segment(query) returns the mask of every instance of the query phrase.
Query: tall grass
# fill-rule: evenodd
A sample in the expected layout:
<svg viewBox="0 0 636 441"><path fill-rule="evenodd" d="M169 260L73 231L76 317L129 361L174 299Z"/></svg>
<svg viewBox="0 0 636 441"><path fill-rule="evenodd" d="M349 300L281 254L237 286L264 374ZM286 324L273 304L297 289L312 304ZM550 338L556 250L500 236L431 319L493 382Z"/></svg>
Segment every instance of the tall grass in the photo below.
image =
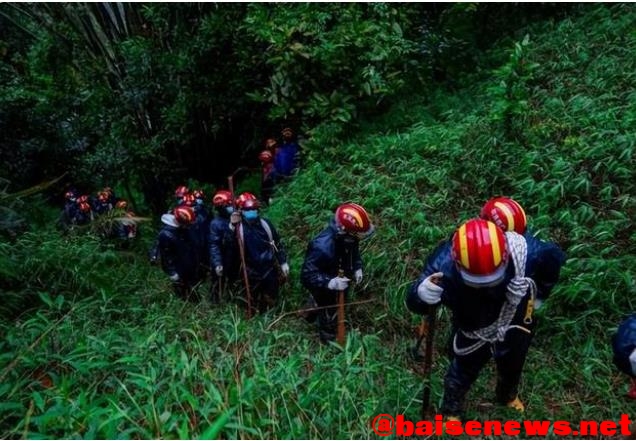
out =
<svg viewBox="0 0 636 441"><path fill-rule="evenodd" d="M403 303L408 286L416 278L428 253L461 222L476 215L484 201L496 194L512 195L526 207L530 228L543 238L557 241L569 256L559 284L538 315L539 322L522 381L521 398L527 403L526 419L615 420L627 407L620 393L627 380L612 367L609 338L623 314L633 311L635 254L634 144L636 64L635 11L633 4L590 5L584 15L527 29L517 44L505 43L492 57L502 62L497 68L468 78L465 87L453 93L438 91L430 101L409 96L383 119L363 124L356 136L329 145L318 131L306 148L309 160L292 182L279 187L265 215L277 226L289 251L292 279L283 290L280 308L248 321L234 305L185 304L173 298L160 270L146 266L145 256L106 249L87 236L63 240L52 235L26 234L17 246L0 246L0 271L10 279L10 291L36 294L45 306L3 325L0 352L0 435L15 438L315 438L358 439L375 438L367 423L378 413L403 413L413 420L419 418L421 367L406 357L419 318L409 313ZM352 298L375 301L347 308L351 328L345 348L318 345L314 328L287 312L301 308L306 294L297 280L307 241L323 228L338 203L347 200L359 202L368 209L378 230L375 236L362 244L365 279ZM494 374L490 365L468 395L468 415L480 420L520 417L493 404ZM448 364L444 349L449 332L449 312L441 309L432 377L432 404L440 406L443 376Z"/></svg>

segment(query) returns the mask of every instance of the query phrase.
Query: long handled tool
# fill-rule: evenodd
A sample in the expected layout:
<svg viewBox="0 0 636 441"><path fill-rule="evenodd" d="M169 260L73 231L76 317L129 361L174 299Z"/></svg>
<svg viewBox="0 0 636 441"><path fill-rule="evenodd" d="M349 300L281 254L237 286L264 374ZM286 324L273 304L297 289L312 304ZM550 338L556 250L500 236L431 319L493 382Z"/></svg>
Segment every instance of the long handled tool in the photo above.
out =
<svg viewBox="0 0 636 441"><path fill-rule="evenodd" d="M336 339L339 345L344 346L346 342L345 314L345 291L341 289L338 293L338 305L337 316L338 322L337 331L337 335ZM344 277L344 273L342 269L338 272L338 277Z"/></svg>
<svg viewBox="0 0 636 441"><path fill-rule="evenodd" d="M433 346L436 323L437 307L431 307L428 315L422 323L423 327L419 342L421 342L424 337L425 341L424 366L424 371L423 375L424 379L424 384L422 396L422 420L426 419L430 405L431 385L431 378L433 351Z"/></svg>
<svg viewBox="0 0 636 441"><path fill-rule="evenodd" d="M436 324L437 311L438 305L430 305L428 309L428 313L426 317L422 322L419 339L413 351L415 359L419 361L420 348L423 341L425 342L423 382L424 381L422 397L422 407L421 414L423 419L427 419L430 404L431 386L431 376L433 357L433 347ZM437 285L441 283L441 278L435 278L430 280Z"/></svg>
<svg viewBox="0 0 636 441"><path fill-rule="evenodd" d="M251 294L245 259L245 252L243 239L240 232L240 224L237 224L235 230L236 236L239 246L239 251L243 276L247 299L247 315L248 319L251 318L252 311L251 304ZM228 177L228 182L229 190L232 196L232 199L235 200L234 193L234 189L233 180L234 174L243 169L244 168L238 168L233 174Z"/></svg>

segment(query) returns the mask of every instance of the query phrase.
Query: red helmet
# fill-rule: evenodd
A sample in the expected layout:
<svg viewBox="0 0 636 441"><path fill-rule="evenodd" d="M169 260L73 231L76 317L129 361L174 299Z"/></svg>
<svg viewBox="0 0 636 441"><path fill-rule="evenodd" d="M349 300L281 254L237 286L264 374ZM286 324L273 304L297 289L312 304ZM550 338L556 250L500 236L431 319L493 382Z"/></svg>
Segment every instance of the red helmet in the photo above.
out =
<svg viewBox="0 0 636 441"><path fill-rule="evenodd" d="M480 217L495 223L499 227L505 231L514 231L520 234L524 234L527 224L525 212L519 203L510 198L504 197L496 197L487 201L481 210Z"/></svg>
<svg viewBox="0 0 636 441"><path fill-rule="evenodd" d="M272 153L268 150L263 150L259 155L259 160L264 163L268 163L272 162L273 158L273 157Z"/></svg>
<svg viewBox="0 0 636 441"><path fill-rule="evenodd" d="M80 202L79 205L79 210L84 213L87 213L91 211L91 208L89 203L87 202Z"/></svg>
<svg viewBox="0 0 636 441"><path fill-rule="evenodd" d="M78 203L89 203L89 199L88 195L81 195L77 200Z"/></svg>
<svg viewBox="0 0 636 441"><path fill-rule="evenodd" d="M123 200L121 200L116 203L116 208L121 209L126 209L128 204L127 205L127 201Z"/></svg>
<svg viewBox="0 0 636 441"><path fill-rule="evenodd" d="M246 211L246 210L250 210L259 209L260 207L260 202L256 199L246 199L239 208Z"/></svg>
<svg viewBox="0 0 636 441"><path fill-rule="evenodd" d="M192 207L183 205L178 207L173 210L173 214L177 222L181 225L189 225L195 222L196 216Z"/></svg>
<svg viewBox="0 0 636 441"><path fill-rule="evenodd" d="M190 193L186 194L185 194L182 199L182 203L183 205L192 206L195 204L195 198L194 194Z"/></svg>
<svg viewBox="0 0 636 441"><path fill-rule="evenodd" d="M462 278L468 285L479 287L492 286L498 284L505 275L508 256L507 245L504 232L492 222L482 219L472 219L461 225L456 231L452 239L452 257L458 266Z"/></svg>
<svg viewBox="0 0 636 441"><path fill-rule="evenodd" d="M287 127L288 128L284 128L281 133L284 139L291 139L293 136L293 131L291 128Z"/></svg>
<svg viewBox="0 0 636 441"><path fill-rule="evenodd" d="M239 208L243 208L243 204L248 200L257 200L256 196L251 193L248 192L244 192L239 195L236 200L236 206Z"/></svg>
<svg viewBox="0 0 636 441"><path fill-rule="evenodd" d="M363 237L369 235L373 232L374 227L366 210L360 205L353 203L344 203L337 207L335 214L335 219L339 227L347 233L358 235L359 237Z"/></svg>
<svg viewBox="0 0 636 441"><path fill-rule="evenodd" d="M266 149L270 150L275 148L277 146L277 142L275 139L271 138L270 138L265 141L265 145Z"/></svg>
<svg viewBox="0 0 636 441"><path fill-rule="evenodd" d="M185 186L179 186L175 191L175 197L180 198L184 197L185 195L189 193L189 189Z"/></svg>
<svg viewBox="0 0 636 441"><path fill-rule="evenodd" d="M215 207L225 207L233 205L232 196L231 192L227 190L218 190L213 197L212 202Z"/></svg>

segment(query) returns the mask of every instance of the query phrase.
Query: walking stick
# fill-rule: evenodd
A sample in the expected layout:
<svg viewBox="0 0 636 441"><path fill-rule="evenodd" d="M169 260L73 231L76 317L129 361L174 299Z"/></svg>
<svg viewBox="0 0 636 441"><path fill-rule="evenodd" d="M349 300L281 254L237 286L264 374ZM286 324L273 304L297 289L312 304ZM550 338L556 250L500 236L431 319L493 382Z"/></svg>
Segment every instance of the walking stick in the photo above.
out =
<svg viewBox="0 0 636 441"><path fill-rule="evenodd" d="M420 331L420 336L413 352L415 359L419 361L419 350L423 340L425 341L424 366L423 381L424 381L422 397L422 409L421 411L422 419L426 419L430 405L431 383L431 376L433 356L433 347L438 303L437 305L430 305L426 319L423 319ZM430 280L437 285L441 283L441 278L434 278Z"/></svg>
<svg viewBox="0 0 636 441"><path fill-rule="evenodd" d="M345 316L345 299L344 290L340 290L338 294L338 307L337 314L338 318L337 335L337 341L343 348L346 342ZM342 269L340 269L337 277L343 277L344 273Z"/></svg>
<svg viewBox="0 0 636 441"><path fill-rule="evenodd" d="M238 242L239 246L239 251L241 262L244 284L246 289L247 301L247 316L249 320L252 314L251 301L251 293L250 289L249 282L245 260L245 255L244 244L240 232L240 223L235 226L236 238ZM233 200L235 200L234 195L233 176L243 168L238 168L233 174L228 177L228 183L230 192Z"/></svg>
<svg viewBox="0 0 636 441"><path fill-rule="evenodd" d="M436 323L437 308L436 306L432 306L427 317L423 323L423 333L420 337L419 343L421 344L422 339L425 338L424 373L424 384L422 398L422 419L426 419L430 404L431 384L431 375L432 367L433 349L434 335Z"/></svg>

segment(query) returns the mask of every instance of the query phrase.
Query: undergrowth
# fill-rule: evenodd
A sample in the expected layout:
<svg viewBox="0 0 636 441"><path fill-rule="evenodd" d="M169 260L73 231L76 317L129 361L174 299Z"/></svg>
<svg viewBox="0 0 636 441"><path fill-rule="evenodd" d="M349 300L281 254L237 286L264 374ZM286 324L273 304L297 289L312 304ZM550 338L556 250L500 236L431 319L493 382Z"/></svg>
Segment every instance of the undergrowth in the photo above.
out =
<svg viewBox="0 0 636 441"><path fill-rule="evenodd" d="M303 170L289 183L277 188L273 203L264 213L277 227L290 254L291 279L276 310L248 321L232 302L185 304L173 298L160 270L148 266L143 253L116 251L85 235L70 238L31 232L0 246L4 316L19 309L9 304L28 295L45 305L2 325L0 359L0 432L4 438L312 438L356 439L375 438L368 421L381 412L419 419L421 367L405 357L419 319L404 308L405 293L421 269L426 255L460 223L476 215L486 199L499 194L513 197L525 207L533 233L561 244L568 257L560 282L538 315L537 333L524 372L521 395L527 406L526 419L615 421L628 408L621 394L627 382L612 366L609 339L621 318L634 309L636 254L634 179L636 52L636 12L632 4L591 5L585 15L530 27L520 41L500 48L494 57L506 61L496 69L465 80L464 87L454 92L440 91L428 98L408 97L383 119L361 124L359 134L336 145L321 141L333 137L318 130L304 148L308 155ZM347 308L352 327L345 349L318 345L314 328L295 317L306 295L298 280L306 243L325 226L336 205L346 200L362 203L378 228L374 237L362 244L365 279L353 299L374 301ZM468 395L468 416L478 419L521 419L493 404L494 374L490 365ZM447 360L444 351L449 330L448 310L441 310L432 378L433 404L439 409Z"/></svg>

